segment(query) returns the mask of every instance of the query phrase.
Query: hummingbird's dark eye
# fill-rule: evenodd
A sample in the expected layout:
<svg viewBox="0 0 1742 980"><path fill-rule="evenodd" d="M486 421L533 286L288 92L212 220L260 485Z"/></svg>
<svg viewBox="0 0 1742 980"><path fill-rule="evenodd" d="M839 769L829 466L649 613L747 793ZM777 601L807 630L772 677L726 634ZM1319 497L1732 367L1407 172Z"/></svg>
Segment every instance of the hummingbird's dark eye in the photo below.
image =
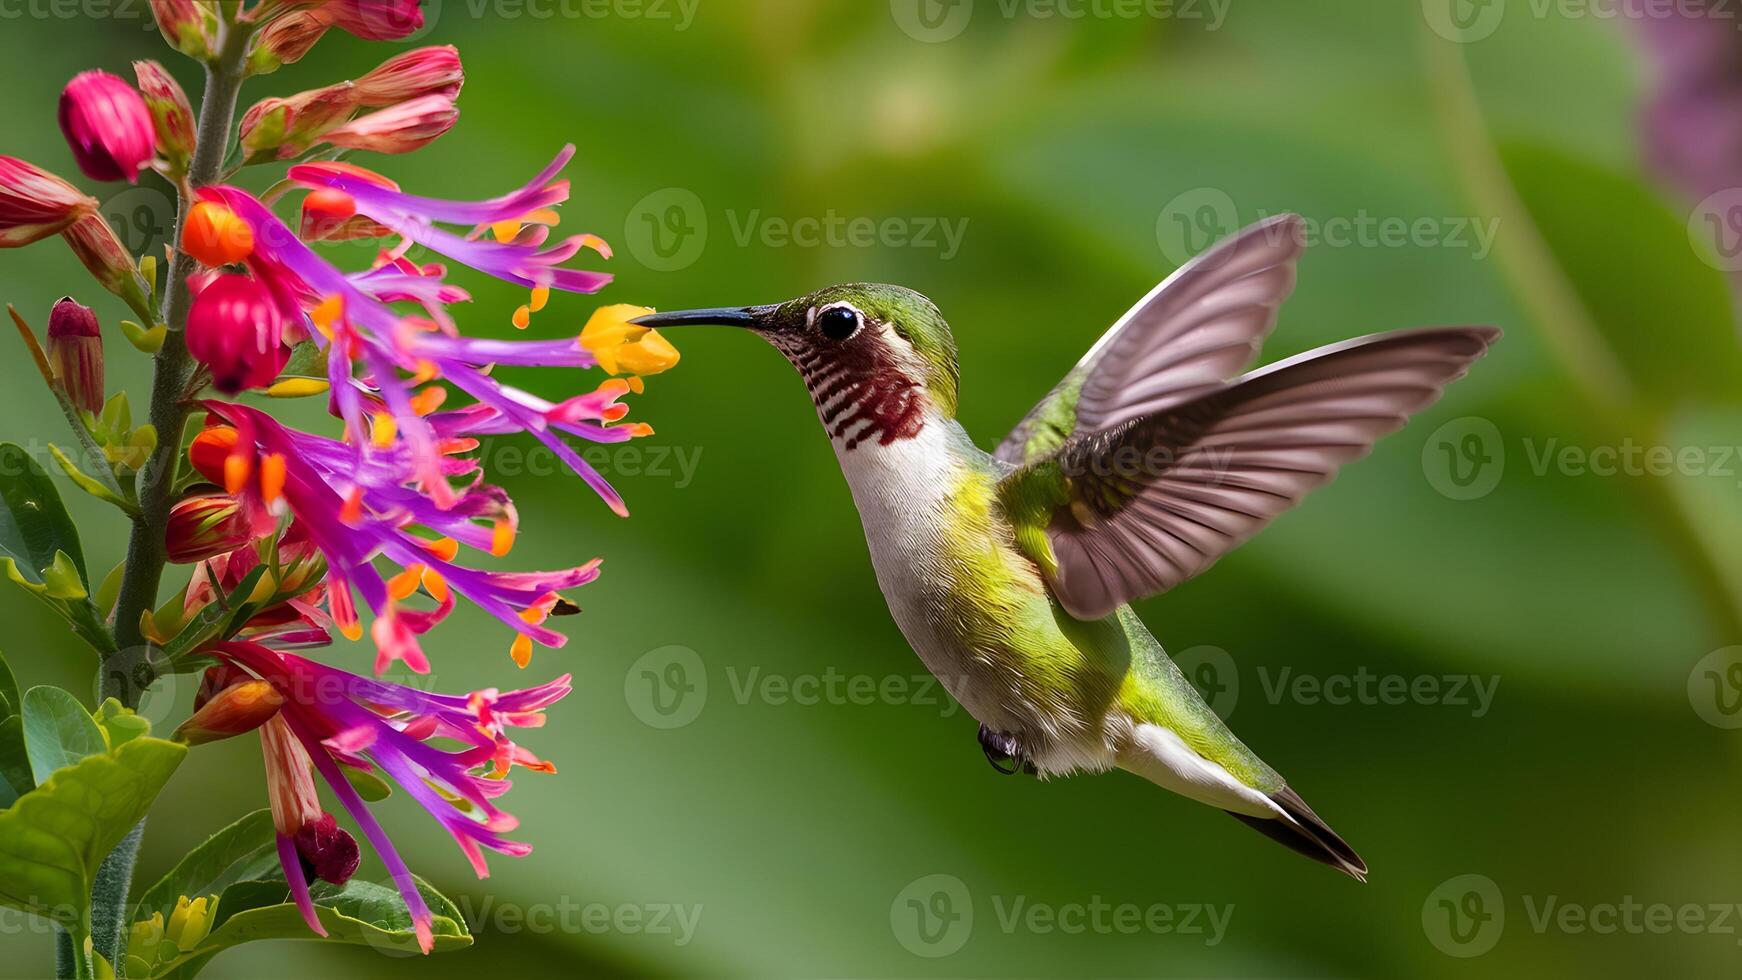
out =
<svg viewBox="0 0 1742 980"><path fill-rule="evenodd" d="M860 329L861 321L859 313L850 307L836 306L819 311L816 318L816 324L821 333L827 338L834 341L844 341L853 336Z"/></svg>

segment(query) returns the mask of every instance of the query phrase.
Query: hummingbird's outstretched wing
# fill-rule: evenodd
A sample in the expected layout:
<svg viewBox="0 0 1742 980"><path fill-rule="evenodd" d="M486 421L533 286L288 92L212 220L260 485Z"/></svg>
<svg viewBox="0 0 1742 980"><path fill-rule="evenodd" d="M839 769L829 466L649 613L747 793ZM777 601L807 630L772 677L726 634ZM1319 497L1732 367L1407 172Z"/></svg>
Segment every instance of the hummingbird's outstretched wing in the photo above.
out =
<svg viewBox="0 0 1742 980"><path fill-rule="evenodd" d="M1257 223L1188 262L1131 308L1102 337L1057 387L1033 409L994 452L998 458L1018 466L1054 451L1071 433L1096 431L1163 410L1222 387L1252 361L1275 324L1278 308L1295 287L1295 265L1303 247L1303 223L1297 215L1285 214Z"/></svg>
<svg viewBox="0 0 1742 980"><path fill-rule="evenodd" d="M1402 427L1408 417L1436 401L1445 386L1463 375L1500 334L1492 327L1444 327L1386 333L1335 344L1266 367L1186 400L1090 430L1079 424L1055 451L1022 466L1002 480L999 493L1019 529L1018 540L1047 573L1062 606L1079 619L1099 619L1129 601L1163 592L1202 572L1316 487L1330 481L1342 465L1366 455L1378 439Z"/></svg>

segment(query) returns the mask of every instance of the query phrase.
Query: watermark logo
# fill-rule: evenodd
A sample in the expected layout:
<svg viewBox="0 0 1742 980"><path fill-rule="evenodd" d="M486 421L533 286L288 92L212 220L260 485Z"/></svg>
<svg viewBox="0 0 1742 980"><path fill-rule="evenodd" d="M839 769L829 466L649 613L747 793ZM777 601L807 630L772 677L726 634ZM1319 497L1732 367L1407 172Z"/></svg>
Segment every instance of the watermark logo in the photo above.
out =
<svg viewBox="0 0 1742 980"><path fill-rule="evenodd" d="M1472 416L1452 420L1439 427L1424 443L1421 462L1424 474L1432 487L1443 496L1456 501L1469 501L1486 497L1497 487L1505 472L1505 451L1502 436L1497 426L1488 419Z"/></svg>
<svg viewBox="0 0 1742 980"><path fill-rule="evenodd" d="M708 239L708 220L706 210L700 197L686 188L670 187L648 194L632 207L625 224L624 238L636 260L653 271L666 272L679 271L692 265L703 255Z"/></svg>
<svg viewBox="0 0 1742 980"><path fill-rule="evenodd" d="M1697 715L1704 721L1717 728L1734 730L1742 727L1742 645L1717 649L1699 660L1689 674L1687 688L1690 704Z"/></svg>
<svg viewBox="0 0 1742 980"><path fill-rule="evenodd" d="M101 204L100 213L128 251L135 255L162 255L176 217L173 203L168 195L152 187L140 186L130 188L113 195Z"/></svg>
<svg viewBox="0 0 1742 980"><path fill-rule="evenodd" d="M1232 656L1227 650L1212 645L1202 645L1187 649L1173 658L1175 664L1204 701L1218 717L1226 721L1238 703L1240 688L1239 672Z"/></svg>
<svg viewBox="0 0 1742 980"><path fill-rule="evenodd" d="M669 730L687 726L698 718L707 702L708 682L705 667L697 652L685 646L671 645L650 651L636 660L627 671L624 682L625 700L634 716L650 727Z"/></svg>
<svg viewBox="0 0 1742 980"><path fill-rule="evenodd" d="M914 955L926 958L943 958L960 951L970 938L973 929L974 915L972 897L965 883L954 875L932 874L913 881L896 895L890 907L890 923L893 934L902 947Z"/></svg>
<svg viewBox="0 0 1742 980"><path fill-rule="evenodd" d="M966 28L973 15L974 0L890 0L891 13L898 27L912 39L925 43L939 43L951 40L960 35Z"/></svg>
<svg viewBox="0 0 1742 980"><path fill-rule="evenodd" d="M1690 242L1694 250L1707 264L1720 271L1732 273L1742 272L1742 188L1728 188L1714 193L1702 200L1691 213L1687 226Z"/></svg>
<svg viewBox="0 0 1742 980"><path fill-rule="evenodd" d="M151 723L153 730L159 732L167 731L176 719L179 692L190 683L196 686L201 675L160 673L164 663L160 652L150 646L136 646L107 654L93 679L93 693L96 704L113 697L133 706L135 714Z"/></svg>
<svg viewBox="0 0 1742 980"><path fill-rule="evenodd" d="M1177 195L1164 206L1158 216L1155 227L1156 241L1164 257L1176 266L1184 264L1239 229L1239 214L1233 198L1221 189L1204 187L1190 190Z"/></svg>
<svg viewBox="0 0 1742 980"><path fill-rule="evenodd" d="M1490 37L1498 30L1506 15L1506 0L1422 0L1422 10L1429 27L1439 36L1454 43L1474 43Z"/></svg>
<svg viewBox="0 0 1742 980"><path fill-rule="evenodd" d="M1446 880L1430 893L1422 907L1422 923L1427 938L1434 947L1449 956L1460 958L1477 957L1491 951L1501 938L1505 920L1503 897L1496 883L1485 875L1467 874Z"/></svg>
<svg viewBox="0 0 1742 980"><path fill-rule="evenodd" d="M1270 245L1282 245L1284 236L1296 236L1298 246L1334 249L1432 249L1467 252L1473 260L1482 261L1491 253L1499 231L1499 217L1378 214L1363 208L1347 214L1297 215L1298 222L1273 226L1269 233L1277 237ZM1178 266L1199 255L1240 229L1239 210L1231 195L1218 188L1195 188L1174 197L1158 213L1155 229L1156 241L1164 257ZM1275 215L1259 209L1255 221L1263 221Z"/></svg>

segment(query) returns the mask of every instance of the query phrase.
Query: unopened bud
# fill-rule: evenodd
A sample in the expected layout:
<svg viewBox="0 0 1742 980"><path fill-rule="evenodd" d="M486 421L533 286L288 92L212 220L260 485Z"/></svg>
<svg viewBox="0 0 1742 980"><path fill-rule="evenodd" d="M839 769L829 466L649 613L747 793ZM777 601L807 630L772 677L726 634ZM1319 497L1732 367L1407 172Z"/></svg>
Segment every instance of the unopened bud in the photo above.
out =
<svg viewBox="0 0 1742 980"><path fill-rule="evenodd" d="M458 96L464 81L464 73L458 50L450 45L427 47L403 53L388 60L355 82L357 100L362 106L379 107L389 106L428 95L439 95L450 100Z"/></svg>
<svg viewBox="0 0 1742 980"><path fill-rule="evenodd" d="M196 143L193 110L183 89L160 63L148 60L133 63L140 91L154 122L157 150L167 166L166 176L176 181L185 174Z"/></svg>
<svg viewBox="0 0 1742 980"><path fill-rule="evenodd" d="M61 233L79 259L103 287L121 298L137 311L148 306L147 287L130 253L101 216L89 215L79 219Z"/></svg>
<svg viewBox="0 0 1742 980"><path fill-rule="evenodd" d="M351 149L393 154L407 153L422 148L451 129L458 120L458 109L452 99L439 95L430 95L404 102L355 119L324 134L323 141L332 145Z"/></svg>
<svg viewBox="0 0 1742 980"><path fill-rule="evenodd" d="M227 554L247 545L254 537L251 524L238 499L227 494L214 493L191 496L176 503L171 509L166 528L166 544L169 561L179 564L195 564L223 554Z"/></svg>
<svg viewBox="0 0 1742 980"><path fill-rule="evenodd" d="M75 406L94 415L102 411L105 399L103 346L97 318L91 309L68 297L57 302L50 314L47 330L47 354L55 381Z"/></svg>
<svg viewBox="0 0 1742 980"><path fill-rule="evenodd" d="M171 46L184 55L200 60L208 60L216 55L218 28L216 3L193 0L149 0L160 31Z"/></svg>
<svg viewBox="0 0 1742 980"><path fill-rule="evenodd" d="M77 75L63 90L58 111L59 124L81 170L93 180L137 183L140 170L150 163L155 153L157 140L152 114L139 92L119 77L99 70L90 70Z"/></svg>
<svg viewBox="0 0 1742 980"><path fill-rule="evenodd" d="M257 36L248 58L248 69L251 74L268 74L287 64L292 64L302 59L329 29L329 22L316 12L306 11L295 11L273 19Z"/></svg>
<svg viewBox="0 0 1742 980"><path fill-rule="evenodd" d="M282 694L268 681L255 679L233 684L215 695L175 731L176 737L192 745L206 744L254 731L277 715L285 700Z"/></svg>
<svg viewBox="0 0 1742 980"><path fill-rule="evenodd" d="M302 861L305 877L316 877L335 885L343 885L353 876L360 863L360 849L351 834L339 827L331 814L322 813L319 817L304 824L295 834L295 846Z"/></svg>

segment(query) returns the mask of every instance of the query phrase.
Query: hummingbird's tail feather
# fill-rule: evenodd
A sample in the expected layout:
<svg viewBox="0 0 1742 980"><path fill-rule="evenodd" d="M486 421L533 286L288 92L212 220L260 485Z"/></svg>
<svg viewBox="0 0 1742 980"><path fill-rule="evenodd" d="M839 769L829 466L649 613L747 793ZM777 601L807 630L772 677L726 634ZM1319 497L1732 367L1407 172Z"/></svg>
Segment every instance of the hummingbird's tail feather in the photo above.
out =
<svg viewBox="0 0 1742 980"><path fill-rule="evenodd" d="M1307 805L1293 790L1286 787L1269 797L1282 813L1274 818L1259 817L1227 810L1232 816L1292 850L1328 865L1360 882L1366 882L1368 868L1363 859L1322 820Z"/></svg>

